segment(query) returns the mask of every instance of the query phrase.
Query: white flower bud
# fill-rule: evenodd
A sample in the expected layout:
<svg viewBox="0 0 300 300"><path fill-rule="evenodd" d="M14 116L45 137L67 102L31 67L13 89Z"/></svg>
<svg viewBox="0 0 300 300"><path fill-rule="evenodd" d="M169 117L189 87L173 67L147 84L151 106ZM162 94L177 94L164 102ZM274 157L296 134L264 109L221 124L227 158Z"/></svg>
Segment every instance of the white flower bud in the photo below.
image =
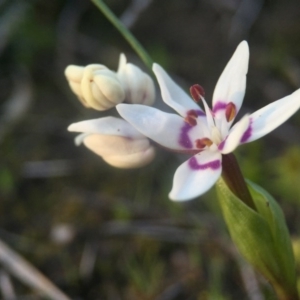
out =
<svg viewBox="0 0 300 300"><path fill-rule="evenodd" d="M102 157L104 161L113 166L121 168L138 168L149 164L153 159L155 155L155 151L149 140L135 129L128 123L121 119L113 117L105 117L103 118L79 122L70 125L68 129L70 131L83 132L76 139L76 143L79 144L83 143L85 146L98 155Z"/></svg>
<svg viewBox="0 0 300 300"><path fill-rule="evenodd" d="M122 168L136 168L145 166L153 160L155 154L154 149L150 144L147 138L138 139L134 140L124 137L116 136L109 136L96 134L92 134L85 137L83 141L84 145L98 155L102 157L104 161L111 165L115 167Z"/></svg>
<svg viewBox="0 0 300 300"><path fill-rule="evenodd" d="M103 65L97 64L92 64L85 67L71 65L66 68L65 75L73 92L77 95L80 101L87 107L102 111L110 108L122 102L125 98L125 92L121 83L116 73L110 70Z"/></svg>
<svg viewBox="0 0 300 300"><path fill-rule="evenodd" d="M145 73L138 67L130 63L128 63L124 54L121 54L117 74L122 84L126 94L125 101L128 103L149 105L149 106L153 104L155 100L155 87L152 79L149 75Z"/></svg>

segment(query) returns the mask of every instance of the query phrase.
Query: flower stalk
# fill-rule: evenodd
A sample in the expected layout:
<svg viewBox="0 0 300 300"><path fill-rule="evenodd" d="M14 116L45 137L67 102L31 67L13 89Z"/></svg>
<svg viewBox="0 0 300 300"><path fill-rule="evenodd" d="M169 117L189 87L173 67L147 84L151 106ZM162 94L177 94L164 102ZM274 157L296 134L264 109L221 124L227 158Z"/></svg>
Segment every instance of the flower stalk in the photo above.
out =
<svg viewBox="0 0 300 300"><path fill-rule="evenodd" d="M254 210L256 211L256 208L253 200L245 181L236 158L233 153L228 153L230 154L222 155L222 176L224 180L232 192L248 206Z"/></svg>
<svg viewBox="0 0 300 300"><path fill-rule="evenodd" d="M114 26L121 34L127 41L136 52L148 68L152 71L152 68L153 62L146 50L144 48L137 40L132 34L122 23L102 0L91 0Z"/></svg>
<svg viewBox="0 0 300 300"><path fill-rule="evenodd" d="M279 300L299 300L299 296L296 287L292 290L291 291L287 290L279 284L277 283L272 285L274 286L273 287Z"/></svg>

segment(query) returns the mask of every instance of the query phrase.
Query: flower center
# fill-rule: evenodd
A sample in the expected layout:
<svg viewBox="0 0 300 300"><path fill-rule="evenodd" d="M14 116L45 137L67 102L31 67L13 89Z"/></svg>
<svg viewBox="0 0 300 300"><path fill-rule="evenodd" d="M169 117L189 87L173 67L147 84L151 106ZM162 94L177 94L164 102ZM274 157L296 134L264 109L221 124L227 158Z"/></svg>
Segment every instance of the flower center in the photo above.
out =
<svg viewBox="0 0 300 300"><path fill-rule="evenodd" d="M195 84L190 87L190 93L194 101L198 103L202 100L204 107L206 118L206 124L202 124L206 137L200 139L196 139L195 143L197 149L203 149L207 147L212 147L211 150L214 150L222 141L225 134L226 128L228 131L228 126L219 118L215 119L215 112L211 111L206 102L204 98L205 92L202 86ZM226 103L225 106L221 108L224 109L224 121L228 124L233 121L237 113L237 109L235 104L232 102ZM187 112L187 114L184 121L193 127L199 125L197 119L199 115L196 110L191 110Z"/></svg>
<svg viewBox="0 0 300 300"><path fill-rule="evenodd" d="M215 126L214 125L211 129L211 138L214 144L219 145L222 141L221 133L220 133L219 129Z"/></svg>

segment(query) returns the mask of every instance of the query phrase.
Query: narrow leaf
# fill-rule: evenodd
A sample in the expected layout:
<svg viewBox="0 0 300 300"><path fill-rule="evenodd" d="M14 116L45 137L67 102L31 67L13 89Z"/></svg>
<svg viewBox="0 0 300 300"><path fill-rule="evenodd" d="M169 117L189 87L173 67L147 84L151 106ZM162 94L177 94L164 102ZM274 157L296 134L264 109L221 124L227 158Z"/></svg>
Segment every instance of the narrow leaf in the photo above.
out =
<svg viewBox="0 0 300 300"><path fill-rule="evenodd" d="M254 201L257 211L253 210L233 194L221 178L217 184L217 192L221 208L232 239L242 255L259 271L271 282L277 293L288 295L294 297L293 299L298 299L295 284L296 280L294 259L289 236L282 211L274 199L268 193L258 186L248 181L247 182L249 189Z"/></svg>
<svg viewBox="0 0 300 300"><path fill-rule="evenodd" d="M275 250L274 256L277 256L277 261L280 268L280 280L283 285L292 289L295 287L296 281L296 275L295 262L290 238L288 230L285 222L285 218L282 211L280 207L275 200L269 193L259 186L254 183L247 181L248 187L252 196L259 214L264 218L268 224L271 232Z"/></svg>

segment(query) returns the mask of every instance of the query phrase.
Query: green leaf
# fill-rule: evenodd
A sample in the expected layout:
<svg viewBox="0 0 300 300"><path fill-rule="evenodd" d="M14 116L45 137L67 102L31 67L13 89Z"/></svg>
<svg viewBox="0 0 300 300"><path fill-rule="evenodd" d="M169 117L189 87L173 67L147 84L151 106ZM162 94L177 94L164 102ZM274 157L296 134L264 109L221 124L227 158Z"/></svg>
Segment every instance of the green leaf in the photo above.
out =
<svg viewBox="0 0 300 300"><path fill-rule="evenodd" d="M298 299L296 289L296 280L295 263L290 238L285 222L284 216L279 206L273 198L273 197L260 187L253 183L247 181L248 187L254 201L256 207L256 211L253 210L233 194L221 178L217 184L217 191L221 208L232 239L243 256L259 271L270 281L280 298L285 299Z"/></svg>
<svg viewBox="0 0 300 300"><path fill-rule="evenodd" d="M295 262L290 238L283 213L281 209L273 197L266 191L259 186L247 180L248 187L252 196L258 211L258 212L267 222L271 231L276 253L275 253L278 259L278 264L280 268L281 277L285 277L286 281L295 284L296 280Z"/></svg>

